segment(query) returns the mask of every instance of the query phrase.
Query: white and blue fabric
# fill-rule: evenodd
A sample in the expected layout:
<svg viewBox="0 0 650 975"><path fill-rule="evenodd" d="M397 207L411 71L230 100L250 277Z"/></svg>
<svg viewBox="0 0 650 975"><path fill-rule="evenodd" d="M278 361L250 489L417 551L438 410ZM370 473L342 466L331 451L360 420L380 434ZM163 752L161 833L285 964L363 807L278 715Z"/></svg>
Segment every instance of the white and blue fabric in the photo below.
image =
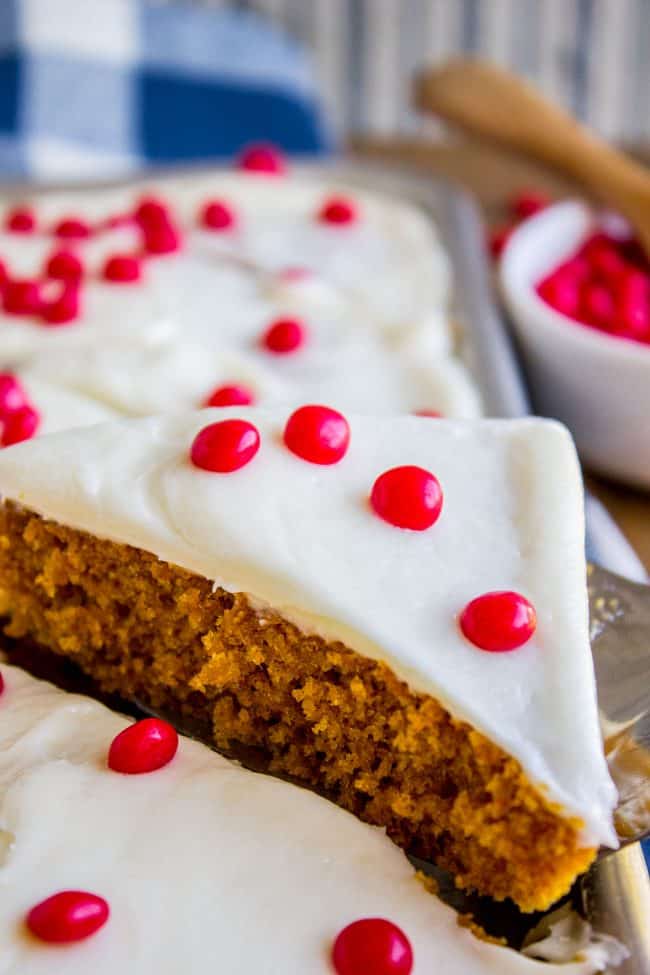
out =
<svg viewBox="0 0 650 975"><path fill-rule="evenodd" d="M142 165L180 163L232 157L247 141L270 141L292 153L318 154L328 148L329 140L320 109L316 83L304 47L255 12L182 3L166 4L137 0L0 0L0 177L71 178L128 172Z"/></svg>

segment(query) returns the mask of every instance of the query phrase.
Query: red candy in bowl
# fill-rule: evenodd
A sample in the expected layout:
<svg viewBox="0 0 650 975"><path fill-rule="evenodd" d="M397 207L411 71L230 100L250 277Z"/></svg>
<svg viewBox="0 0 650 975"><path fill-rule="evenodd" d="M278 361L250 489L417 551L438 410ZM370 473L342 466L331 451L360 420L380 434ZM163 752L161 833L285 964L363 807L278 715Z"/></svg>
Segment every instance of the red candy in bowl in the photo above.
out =
<svg viewBox="0 0 650 975"><path fill-rule="evenodd" d="M539 296L558 312L574 319L579 323L618 337L640 342L650 345L650 268L645 258L632 250L634 258L628 256L635 243L630 237L618 239L596 229L579 246L574 255L554 269L539 282L536 289Z"/></svg>
<svg viewBox="0 0 650 975"><path fill-rule="evenodd" d="M514 229L503 251L499 267L500 284L526 364L536 410L564 421L573 433L583 460L592 469L636 485L650 488L650 267L640 246L620 223L601 217L584 203L571 201L551 205Z"/></svg>

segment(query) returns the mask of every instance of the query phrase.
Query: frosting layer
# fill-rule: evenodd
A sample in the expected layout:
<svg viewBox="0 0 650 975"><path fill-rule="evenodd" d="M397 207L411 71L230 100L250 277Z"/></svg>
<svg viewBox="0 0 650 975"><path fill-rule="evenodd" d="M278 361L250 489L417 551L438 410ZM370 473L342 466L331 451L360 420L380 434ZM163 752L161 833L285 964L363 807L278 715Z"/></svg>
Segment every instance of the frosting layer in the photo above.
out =
<svg viewBox="0 0 650 975"><path fill-rule="evenodd" d="M349 417L352 444L343 461L330 467L315 466L291 454L281 442L288 410L220 409L180 415L120 422L62 434L19 445L0 455L0 492L47 517L112 540L137 546L274 608L304 628L344 642L357 651L386 661L413 689L434 695L456 716L466 720L519 760L532 782L585 825L584 844L617 844L610 817L616 796L603 756L588 635L581 482L572 441L564 428L552 421L443 421L412 417L392 418ZM441 516L428 531L410 532L385 523L372 512L367 501L374 480L385 470L403 464L421 466L437 476L445 496ZM510 653L485 653L463 638L457 615L476 595L513 589L531 601L537 613L537 632L524 646ZM263 443L253 462L232 474L215 474L192 467L188 452L195 434L207 423L231 416L245 417L257 426Z"/></svg>
<svg viewBox="0 0 650 975"><path fill-rule="evenodd" d="M22 374L79 393L122 414L133 416L201 408L212 391L223 385L244 385L252 394L256 403L270 406L282 404L297 405L307 402L327 402L346 410L387 414L432 409L445 416L469 418L479 415L480 408L477 394L462 363L448 355L426 362L415 349L403 350L400 361L368 332L351 336L336 335L327 348L306 350L300 361L272 364L261 351L207 348L198 343L174 342L130 349L93 346L83 349L52 351L33 359Z"/></svg>
<svg viewBox="0 0 650 975"><path fill-rule="evenodd" d="M39 232L25 235L0 232L0 256L12 278L39 278L54 249L72 250L83 262L79 317L56 327L46 327L37 319L0 312L0 368L28 366L50 382L80 390L130 415L200 406L205 395L222 380L233 384L241 374L250 376L260 402L268 404L324 399L345 408L377 413L399 413L428 409L455 416L476 416L480 411L478 394L462 363L452 355L454 342L448 314L449 271L446 258L429 220L408 205L332 181L297 176L279 180L219 172L118 188L38 195L33 201ZM115 254L141 254L142 234L134 220L111 227L109 223L134 212L144 191L162 197L182 235L183 249L168 255L141 259L142 279L130 284L106 282L101 276L105 260ZM298 353L273 356L259 340L271 323L281 317L299 318L308 338ZM350 226L331 226L317 218L324 199L341 192L354 200L359 217ZM206 200L223 200L236 216L233 228L220 232L203 230L199 217ZM59 220L72 214L80 215L94 230L88 238L61 242L51 232ZM42 288L45 298L56 296L60 283L52 280Z"/></svg>
<svg viewBox="0 0 650 975"><path fill-rule="evenodd" d="M382 834L310 792L236 766L189 739L182 739L175 759L161 770L139 776L111 772L105 763L110 742L130 722L92 700L59 691L13 667L2 666L5 685L0 708L0 968L1 975L114 975L117 971L151 975L220 971L229 975L331 973L330 951L338 932L354 919L383 916L400 926L412 943L415 975L443 970L450 975L588 975L598 970L603 955L587 951L583 960L557 966L539 963L507 949L479 941L458 923L454 912L425 891L404 855ZM27 935L22 922L28 910L47 896L64 889L82 889L106 898L112 914L104 927L87 941L65 946L41 944Z"/></svg>
<svg viewBox="0 0 650 975"><path fill-rule="evenodd" d="M56 385L35 375L21 373L19 377L31 404L39 411L40 421L37 431L37 435L53 433L77 426L87 426L117 418L121 415L115 410L100 402L94 396L87 396L75 390Z"/></svg>

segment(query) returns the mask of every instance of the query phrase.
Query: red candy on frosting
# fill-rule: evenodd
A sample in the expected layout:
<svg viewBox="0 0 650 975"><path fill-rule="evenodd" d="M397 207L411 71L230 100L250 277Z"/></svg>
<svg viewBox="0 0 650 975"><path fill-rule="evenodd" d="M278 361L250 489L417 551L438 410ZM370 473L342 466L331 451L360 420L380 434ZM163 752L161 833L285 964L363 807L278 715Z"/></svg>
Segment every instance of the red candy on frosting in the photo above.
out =
<svg viewBox="0 0 650 975"><path fill-rule="evenodd" d="M406 935L398 926L387 920L380 918L366 918L351 923L340 932L335 941L332 952L332 961L336 975L410 975L413 969L414 960L412 948Z"/></svg>
<svg viewBox="0 0 650 975"><path fill-rule="evenodd" d="M16 376L10 373L1 373L0 378L0 446L5 447L31 438L36 432L40 423L40 414L29 402L26 391Z"/></svg>
<svg viewBox="0 0 650 975"><path fill-rule="evenodd" d="M102 270L102 277L106 280L115 283L134 283L140 280L142 272L141 267L141 262L135 255L121 254L114 254L107 258Z"/></svg>
<svg viewBox="0 0 650 975"><path fill-rule="evenodd" d="M78 217L69 217L61 220L56 224L53 231L55 235L61 238L72 239L84 239L89 237L92 232L92 228L88 222Z"/></svg>
<svg viewBox="0 0 650 975"><path fill-rule="evenodd" d="M33 907L26 916L26 925L33 936L46 943L63 944L81 941L96 933L107 922L110 913L109 906L105 899L95 894L83 891L69 890L54 894Z"/></svg>
<svg viewBox="0 0 650 975"><path fill-rule="evenodd" d="M140 199L134 212L134 216L138 223L142 225L164 222L169 220L169 208L165 201L157 197L151 196L147 196Z"/></svg>
<svg viewBox="0 0 650 975"><path fill-rule="evenodd" d="M9 279L5 284L2 299L2 307L4 312L10 314L31 316L39 314L42 306L40 287L38 281L27 279L13 280Z"/></svg>
<svg viewBox="0 0 650 975"><path fill-rule="evenodd" d="M350 431L348 421L337 411L325 406L308 405L297 409L289 418L284 429L284 443L292 453L309 462L321 465L329 465L339 462L346 454L350 439Z"/></svg>
<svg viewBox="0 0 650 975"><path fill-rule="evenodd" d="M41 317L44 324L50 326L56 326L68 324L76 319L80 312L80 303L79 288L75 282L64 284L63 289L57 297L42 307Z"/></svg>
<svg viewBox="0 0 650 975"><path fill-rule="evenodd" d="M228 473L236 471L250 462L259 450L260 442L259 434L255 426L247 421L239 419L229 419L208 425L199 432L192 443L190 454L191 460L195 466L208 471L220 473Z"/></svg>
<svg viewBox="0 0 650 975"><path fill-rule="evenodd" d="M157 718L146 718L127 727L114 738L109 750L108 765L111 770L125 774L144 774L160 769L169 763L175 756L178 746L178 735L174 728L166 722Z"/></svg>
<svg viewBox="0 0 650 975"><path fill-rule="evenodd" d="M250 405L254 403L255 397L253 392L244 385L224 385L216 388L206 400L204 405L207 407L224 407L234 405Z"/></svg>
<svg viewBox="0 0 650 975"><path fill-rule="evenodd" d="M324 202L318 214L318 218L321 222L338 225L343 225L352 223L356 221L358 215L356 206L353 200L343 197L332 197Z"/></svg>
<svg viewBox="0 0 650 975"><path fill-rule="evenodd" d="M11 232L18 233L32 233L36 228L36 218L32 209L27 207L17 207L7 213L5 220L5 229Z"/></svg>
<svg viewBox="0 0 650 975"><path fill-rule="evenodd" d="M478 648L491 652L502 652L514 650L522 646L531 638L536 628L536 614L533 606L522 594L511 591L496 591L483 594L473 599L463 610L459 618L460 627L465 637Z"/></svg>
<svg viewBox="0 0 650 975"><path fill-rule="evenodd" d="M375 513L385 521L397 527L417 531L426 530L437 521L442 509L443 495L441 487L436 477L421 467L411 465L393 468L380 475L375 482L371 491L370 502Z"/></svg>
<svg viewBox="0 0 650 975"><path fill-rule="evenodd" d="M135 210L134 215L141 228L143 235L143 248L146 253L156 255L172 253L180 249L182 241L180 232L173 221L170 209L165 202L155 197L149 196L141 199Z"/></svg>
<svg viewBox="0 0 650 975"><path fill-rule="evenodd" d="M78 281L82 278L84 271L83 263L79 257L70 251L61 250L53 253L47 261L45 269L46 276L55 279L67 281Z"/></svg>
<svg viewBox="0 0 650 975"><path fill-rule="evenodd" d="M144 249L146 253L156 255L161 255L175 252L180 249L182 241L180 233L170 221L166 220L159 223L153 223L144 225Z"/></svg>
<svg viewBox="0 0 650 975"><path fill-rule="evenodd" d="M269 144L255 144L244 149L239 157L238 164L239 168L247 171L272 175L283 175L286 171L286 161L281 151Z"/></svg>
<svg viewBox="0 0 650 975"><path fill-rule="evenodd" d="M205 228L214 231L223 231L231 229L235 226L236 222L234 210L226 202L219 200L212 200L205 203L200 212L199 217L200 224Z"/></svg>
<svg viewBox="0 0 650 975"><path fill-rule="evenodd" d="M40 424L40 415L37 409L29 404L26 404L0 417L0 425L1 429L0 440L0 446L5 447L33 438Z"/></svg>
<svg viewBox="0 0 650 975"><path fill-rule="evenodd" d="M16 411L28 403L28 398L24 388L18 378L13 373L0 373L0 417L4 417L9 413Z"/></svg>
<svg viewBox="0 0 650 975"><path fill-rule="evenodd" d="M306 340L306 328L299 319L281 318L272 323L261 338L261 344L266 350L275 354L289 354L298 350Z"/></svg>

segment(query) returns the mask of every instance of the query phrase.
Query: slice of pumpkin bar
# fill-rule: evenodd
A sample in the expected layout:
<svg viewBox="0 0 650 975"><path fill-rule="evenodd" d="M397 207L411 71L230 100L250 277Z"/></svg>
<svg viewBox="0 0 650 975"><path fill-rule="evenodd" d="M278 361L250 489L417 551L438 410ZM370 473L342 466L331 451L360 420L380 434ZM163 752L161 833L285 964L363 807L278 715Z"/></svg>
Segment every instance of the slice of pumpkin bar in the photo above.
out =
<svg viewBox="0 0 650 975"><path fill-rule="evenodd" d="M448 421L417 417L346 417L325 406L306 406L293 412L230 408L110 423L40 438L0 452L0 611L7 619L5 634L71 658L104 689L200 723L218 749L259 749L272 771L315 787L366 821L383 827L405 848L452 871L459 885L516 902L524 911L547 907L591 863L600 844L617 845L611 817L616 795L604 760L588 634L581 482L574 449L566 429L551 421Z"/></svg>
<svg viewBox="0 0 650 975"><path fill-rule="evenodd" d="M231 975L361 975L415 975L443 971L448 975L592 975L603 968L603 958L621 959L621 949L593 939L575 946L576 956L569 964L548 965L478 937L446 906L428 891L402 853L381 833L311 792L236 766L194 741L181 737L164 721L149 719L134 723L89 698L63 692L11 666L3 665L0 704L0 873L1 888L0 937L3 975L115 975L116 971L150 975L221 972Z"/></svg>

